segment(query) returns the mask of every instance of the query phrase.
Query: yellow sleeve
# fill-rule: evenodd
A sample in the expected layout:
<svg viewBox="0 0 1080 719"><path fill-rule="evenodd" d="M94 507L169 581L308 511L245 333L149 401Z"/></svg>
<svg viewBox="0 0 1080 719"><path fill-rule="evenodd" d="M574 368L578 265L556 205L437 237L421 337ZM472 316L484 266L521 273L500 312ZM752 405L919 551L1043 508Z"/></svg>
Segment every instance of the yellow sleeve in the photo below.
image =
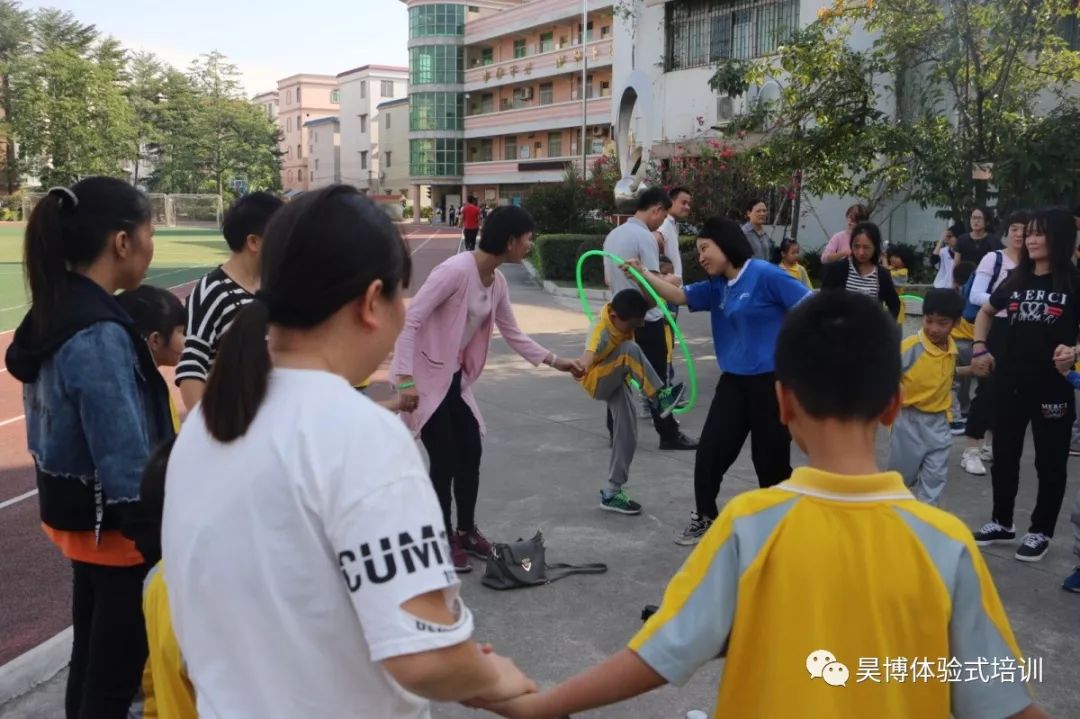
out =
<svg viewBox="0 0 1080 719"><path fill-rule="evenodd" d="M587 341L586 347L586 351L596 353L601 344L606 331L606 324L603 319L607 312L609 305L605 304L598 315Z"/></svg>
<svg viewBox="0 0 1080 719"><path fill-rule="evenodd" d="M152 689L157 716L185 719L197 719L195 691L187 675L180 649L171 624L171 615L163 569L163 563L159 562L147 577L143 597L143 610L147 633L149 672L152 676Z"/></svg>

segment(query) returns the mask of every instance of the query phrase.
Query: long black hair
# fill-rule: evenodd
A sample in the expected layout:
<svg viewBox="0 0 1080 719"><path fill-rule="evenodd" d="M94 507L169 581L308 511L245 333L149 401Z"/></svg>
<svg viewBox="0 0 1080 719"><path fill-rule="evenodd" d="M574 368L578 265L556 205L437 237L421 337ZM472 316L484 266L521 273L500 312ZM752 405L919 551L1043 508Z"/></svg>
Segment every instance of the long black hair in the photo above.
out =
<svg viewBox="0 0 1080 719"><path fill-rule="evenodd" d="M221 341L201 405L208 432L218 441L229 442L246 434L267 392L271 361L266 341L268 323L291 328L312 328L326 320L346 304L363 296L374 281L382 280L382 294L389 299L397 293L399 285L408 285L411 271L410 256L401 237L387 214L350 185L336 185L305 194L282 208L272 217L263 240L261 288L256 300L242 309Z"/></svg>
<svg viewBox="0 0 1080 719"><path fill-rule="evenodd" d="M52 188L38 203L29 217L24 239L24 269L32 300L31 314L36 334L45 334L65 294L68 271L87 267L101 255L109 238L116 232L125 231L133 234L136 228L151 219L151 205L144 194L124 181L109 177L88 177L69 188L63 187Z"/></svg>
<svg viewBox="0 0 1080 719"><path fill-rule="evenodd" d="M873 265L878 265L880 261L882 242L882 238L880 230L877 224L869 221L865 221L857 224L852 228L850 235L851 245L854 245L856 238L862 235L867 237L871 242L873 246L873 252L870 261Z"/></svg>
<svg viewBox="0 0 1080 719"><path fill-rule="evenodd" d="M1080 288L1074 287L1072 281L1075 269L1072 262L1076 244L1076 233L1075 222L1070 212L1063 207L1052 207L1039 210L1031 214L1026 235L1043 234L1047 237L1048 251L1054 290L1060 292L1074 291ZM1018 264L1009 279L1010 286L1017 286L1033 277L1035 264L1029 256L1026 241L1021 248Z"/></svg>

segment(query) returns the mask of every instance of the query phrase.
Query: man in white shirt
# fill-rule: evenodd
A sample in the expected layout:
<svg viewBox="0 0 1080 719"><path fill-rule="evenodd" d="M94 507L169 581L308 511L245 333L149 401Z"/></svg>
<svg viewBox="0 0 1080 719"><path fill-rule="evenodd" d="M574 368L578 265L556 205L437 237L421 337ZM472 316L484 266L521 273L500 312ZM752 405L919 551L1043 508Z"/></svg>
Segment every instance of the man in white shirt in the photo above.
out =
<svg viewBox="0 0 1080 719"><path fill-rule="evenodd" d="M650 188L640 196L636 215L610 232L605 240L603 249L626 260L637 259L649 270L659 272L660 250L653 233L659 229L666 218L672 203L667 193L661 188ZM661 311L654 306L646 315L644 325L635 332L635 340L661 378L668 378L668 357L665 333L665 320ZM672 416L663 419L653 410L653 424L660 437L660 450L696 450L697 442L683 434L676 419ZM625 289L641 290L637 282L625 276L612 260L605 258L605 275L609 288L613 294ZM608 420L609 432L612 420L609 413Z"/></svg>

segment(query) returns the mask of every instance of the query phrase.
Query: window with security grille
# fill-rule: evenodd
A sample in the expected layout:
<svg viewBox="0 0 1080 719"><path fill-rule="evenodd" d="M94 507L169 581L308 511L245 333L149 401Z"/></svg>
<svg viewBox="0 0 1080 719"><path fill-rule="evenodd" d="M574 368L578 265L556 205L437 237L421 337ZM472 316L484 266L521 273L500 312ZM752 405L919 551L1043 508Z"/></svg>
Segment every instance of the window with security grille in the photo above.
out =
<svg viewBox="0 0 1080 719"><path fill-rule="evenodd" d="M665 5L665 50L664 63L666 72L706 66L725 59L748 59L767 55L775 51L798 28L799 0L673 0Z"/></svg>

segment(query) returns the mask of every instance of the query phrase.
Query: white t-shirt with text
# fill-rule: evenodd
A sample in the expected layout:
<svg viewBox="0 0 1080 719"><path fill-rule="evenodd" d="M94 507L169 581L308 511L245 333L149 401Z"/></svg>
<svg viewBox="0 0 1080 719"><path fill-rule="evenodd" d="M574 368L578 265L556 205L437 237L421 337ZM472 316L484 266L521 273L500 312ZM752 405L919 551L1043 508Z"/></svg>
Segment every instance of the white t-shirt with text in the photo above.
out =
<svg viewBox="0 0 1080 719"><path fill-rule="evenodd" d="M267 395L246 435L230 443L220 444L208 434L198 406L187 419L169 460L162 550L169 569L168 592L176 635L196 692L199 716L208 719L370 716L391 719L422 719L429 716L428 701L402 689L377 662L388 658L456 645L472 636L472 616L460 601L439 505L414 442L400 420L353 389L343 377L320 371L276 369L271 372ZM405 612L399 607L410 598L441 589L459 619L453 627L433 626Z"/></svg>

